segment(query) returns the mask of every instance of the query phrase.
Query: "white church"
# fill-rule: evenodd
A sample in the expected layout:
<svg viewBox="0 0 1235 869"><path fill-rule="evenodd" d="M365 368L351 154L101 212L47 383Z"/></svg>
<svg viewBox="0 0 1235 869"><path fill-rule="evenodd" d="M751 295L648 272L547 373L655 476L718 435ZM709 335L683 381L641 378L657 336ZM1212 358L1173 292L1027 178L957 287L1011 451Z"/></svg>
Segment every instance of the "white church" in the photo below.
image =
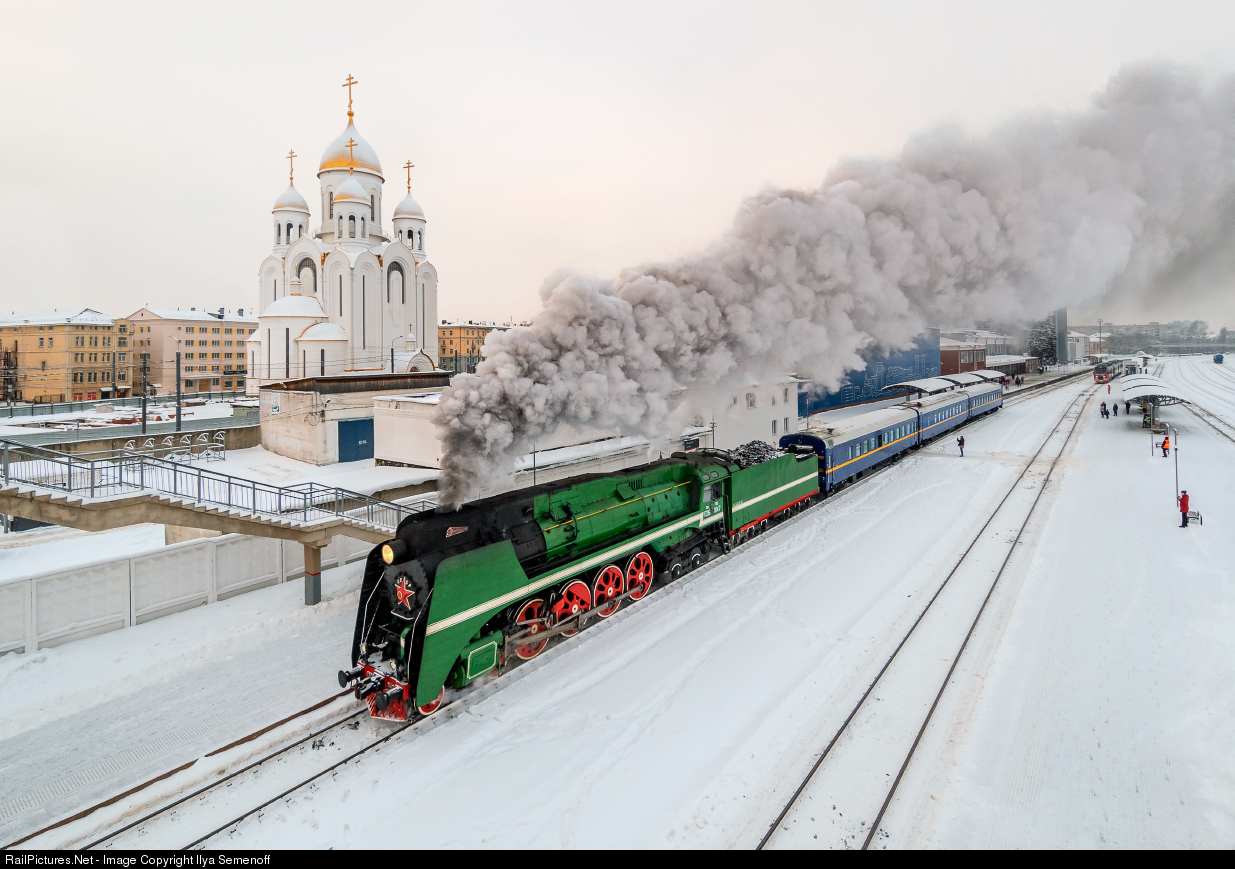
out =
<svg viewBox="0 0 1235 869"><path fill-rule="evenodd" d="M311 228L308 204L294 186L294 175L289 175L289 186L273 205L272 252L259 267L258 330L249 337L248 384L252 391L266 383L306 377L389 372L432 371L437 365L437 272L426 256L426 217L410 191L410 161L408 165L408 193L394 210L388 229L383 220L383 172L376 153L355 129L349 85L348 125L326 149L319 164L321 225Z"/></svg>

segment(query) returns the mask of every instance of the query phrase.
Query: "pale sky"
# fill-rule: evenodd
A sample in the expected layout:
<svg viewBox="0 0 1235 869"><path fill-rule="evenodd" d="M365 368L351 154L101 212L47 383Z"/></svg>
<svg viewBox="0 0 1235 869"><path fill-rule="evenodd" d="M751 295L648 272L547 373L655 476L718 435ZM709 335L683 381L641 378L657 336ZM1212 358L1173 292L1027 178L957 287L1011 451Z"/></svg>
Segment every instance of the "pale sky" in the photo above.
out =
<svg viewBox="0 0 1235 869"><path fill-rule="evenodd" d="M439 315L452 319L529 319L539 308L538 288L548 272L564 264L610 274L627 265L692 253L725 230L743 197L767 187L814 186L839 157L895 155L908 136L943 122L977 134L1020 109L1081 109L1121 62L1153 56L1196 63L1215 73L1235 70L1235 4L1225 2L720 3L221 3L21 3L4 0L0 45L0 190L0 307L7 311L89 306L122 317L141 307L254 308L258 265L271 250L271 203L286 188L288 148L297 152L296 183L320 223L316 169L323 149L346 125L346 75L356 76L356 126L378 153L386 178L384 225L405 192L403 162L413 161L412 189L428 218L428 252L440 275ZM1176 317L1220 319L1225 311L1179 310Z"/></svg>

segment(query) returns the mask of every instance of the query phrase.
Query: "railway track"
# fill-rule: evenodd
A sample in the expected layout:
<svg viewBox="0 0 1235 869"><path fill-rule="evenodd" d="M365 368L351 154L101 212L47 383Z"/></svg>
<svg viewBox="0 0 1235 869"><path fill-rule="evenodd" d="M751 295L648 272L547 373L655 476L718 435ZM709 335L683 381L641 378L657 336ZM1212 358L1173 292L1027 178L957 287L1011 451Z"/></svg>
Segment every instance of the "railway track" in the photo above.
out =
<svg viewBox="0 0 1235 869"><path fill-rule="evenodd" d="M417 719L392 729L370 734L368 741L358 739L359 734L347 731L367 710L362 707L307 735L274 747L254 761L207 782L147 812L134 820L126 821L80 847L95 848L121 847L133 836L145 837L147 832L164 819L183 816L193 804L209 800L211 794L260 776L274 765L283 764L296 749L312 751L303 747L320 742L343 743L347 750L324 767L318 762L301 761L310 767L288 787L282 787L250 809L227 819L187 844L161 843L159 847L194 847L345 764L397 736L423 719ZM6 847L17 846L92 815L106 808L126 800L140 800L143 792L194 765L198 761L192 761L161 774L135 787L93 805L10 843ZM265 727L211 753L213 755L251 741L276 728L296 720L349 693L344 691L287 718ZM1072 378L1028 393L1016 395L1004 401L1016 404L1076 383ZM865 484L905 456L901 454L887 464L877 467L855 486ZM526 666L527 662L517 661L505 671ZM341 734L346 736L342 739L334 739Z"/></svg>
<svg viewBox="0 0 1235 869"><path fill-rule="evenodd" d="M1205 373L1177 361L1171 367L1173 377L1195 397L1209 398L1220 409L1235 413L1235 395ZM1223 437L1235 443L1235 427L1225 418L1194 401L1185 405L1187 410ZM1223 372L1216 375L1223 380L1230 380L1230 376ZM1235 390L1235 382L1230 385Z"/></svg>
<svg viewBox="0 0 1235 869"><path fill-rule="evenodd" d="M0 847L6 849L17 847L76 822L84 820L107 808L132 798L141 799L143 794L162 782L194 766L201 758L195 759L166 771L120 793L86 807L72 815L42 827ZM351 692L345 691L333 695L298 712L249 733L206 754L204 758L212 757L254 741L278 728L310 715ZM262 759L265 760L287 751L315 737L318 733L312 733L306 737L277 748ZM225 775L195 792L200 792L228 781L245 770L240 770ZM366 710L362 709L345 715L342 722L356 717ZM134 826L130 824L110 836ZM177 800L165 809L178 804L184 800ZM244 769L251 768L257 764L251 764ZM98 842L84 847L91 847Z"/></svg>
<svg viewBox="0 0 1235 869"><path fill-rule="evenodd" d="M951 569L787 800L759 843L758 849L833 846L870 848L881 831L881 823L999 582L1004 575L1057 466L1075 432L1089 399L1098 391L1095 384L1073 400ZM1000 565L992 579L989 572L993 564Z"/></svg>

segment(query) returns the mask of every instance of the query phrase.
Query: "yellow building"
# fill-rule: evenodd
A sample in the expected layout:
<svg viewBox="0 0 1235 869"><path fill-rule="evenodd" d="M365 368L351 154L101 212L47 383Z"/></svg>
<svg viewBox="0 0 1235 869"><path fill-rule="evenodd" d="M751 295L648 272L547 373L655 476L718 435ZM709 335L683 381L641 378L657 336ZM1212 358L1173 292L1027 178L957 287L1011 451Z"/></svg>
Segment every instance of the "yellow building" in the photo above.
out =
<svg viewBox="0 0 1235 869"><path fill-rule="evenodd" d="M439 367L453 371L468 370L483 358L481 348L488 334L495 330L506 330L515 325L467 321L454 323L443 321L438 328L439 350Z"/></svg>
<svg viewBox="0 0 1235 869"><path fill-rule="evenodd" d="M131 328L126 320L115 320L90 308L74 311L52 311L17 313L0 317L0 358L3 400L39 403L124 397L132 394L132 363L129 339Z"/></svg>

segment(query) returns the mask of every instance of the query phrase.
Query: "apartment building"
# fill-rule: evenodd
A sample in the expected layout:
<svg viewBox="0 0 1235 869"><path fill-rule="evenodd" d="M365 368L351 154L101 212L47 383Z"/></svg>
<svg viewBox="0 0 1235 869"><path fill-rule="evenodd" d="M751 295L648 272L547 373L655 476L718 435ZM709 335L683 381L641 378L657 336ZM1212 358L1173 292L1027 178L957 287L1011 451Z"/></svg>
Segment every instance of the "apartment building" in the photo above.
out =
<svg viewBox="0 0 1235 869"><path fill-rule="evenodd" d="M481 348L488 334L493 331L510 329L514 324L498 324L490 322L452 322L442 321L438 328L439 358L439 366L444 369L457 372L473 370L475 365L482 359Z"/></svg>
<svg viewBox="0 0 1235 869"><path fill-rule="evenodd" d="M174 394L176 390L176 357L180 352L182 392L203 392L245 388L247 372L246 351L248 336L257 329L258 319L241 309L234 312L197 310L193 307L187 310L144 307L130 316L133 350L136 355L134 375L140 383L143 372L150 394Z"/></svg>
<svg viewBox="0 0 1235 869"><path fill-rule="evenodd" d="M124 319L114 319L92 309L81 309L14 313L0 318L0 400L39 403L124 397L132 395L132 366L129 322Z"/></svg>

